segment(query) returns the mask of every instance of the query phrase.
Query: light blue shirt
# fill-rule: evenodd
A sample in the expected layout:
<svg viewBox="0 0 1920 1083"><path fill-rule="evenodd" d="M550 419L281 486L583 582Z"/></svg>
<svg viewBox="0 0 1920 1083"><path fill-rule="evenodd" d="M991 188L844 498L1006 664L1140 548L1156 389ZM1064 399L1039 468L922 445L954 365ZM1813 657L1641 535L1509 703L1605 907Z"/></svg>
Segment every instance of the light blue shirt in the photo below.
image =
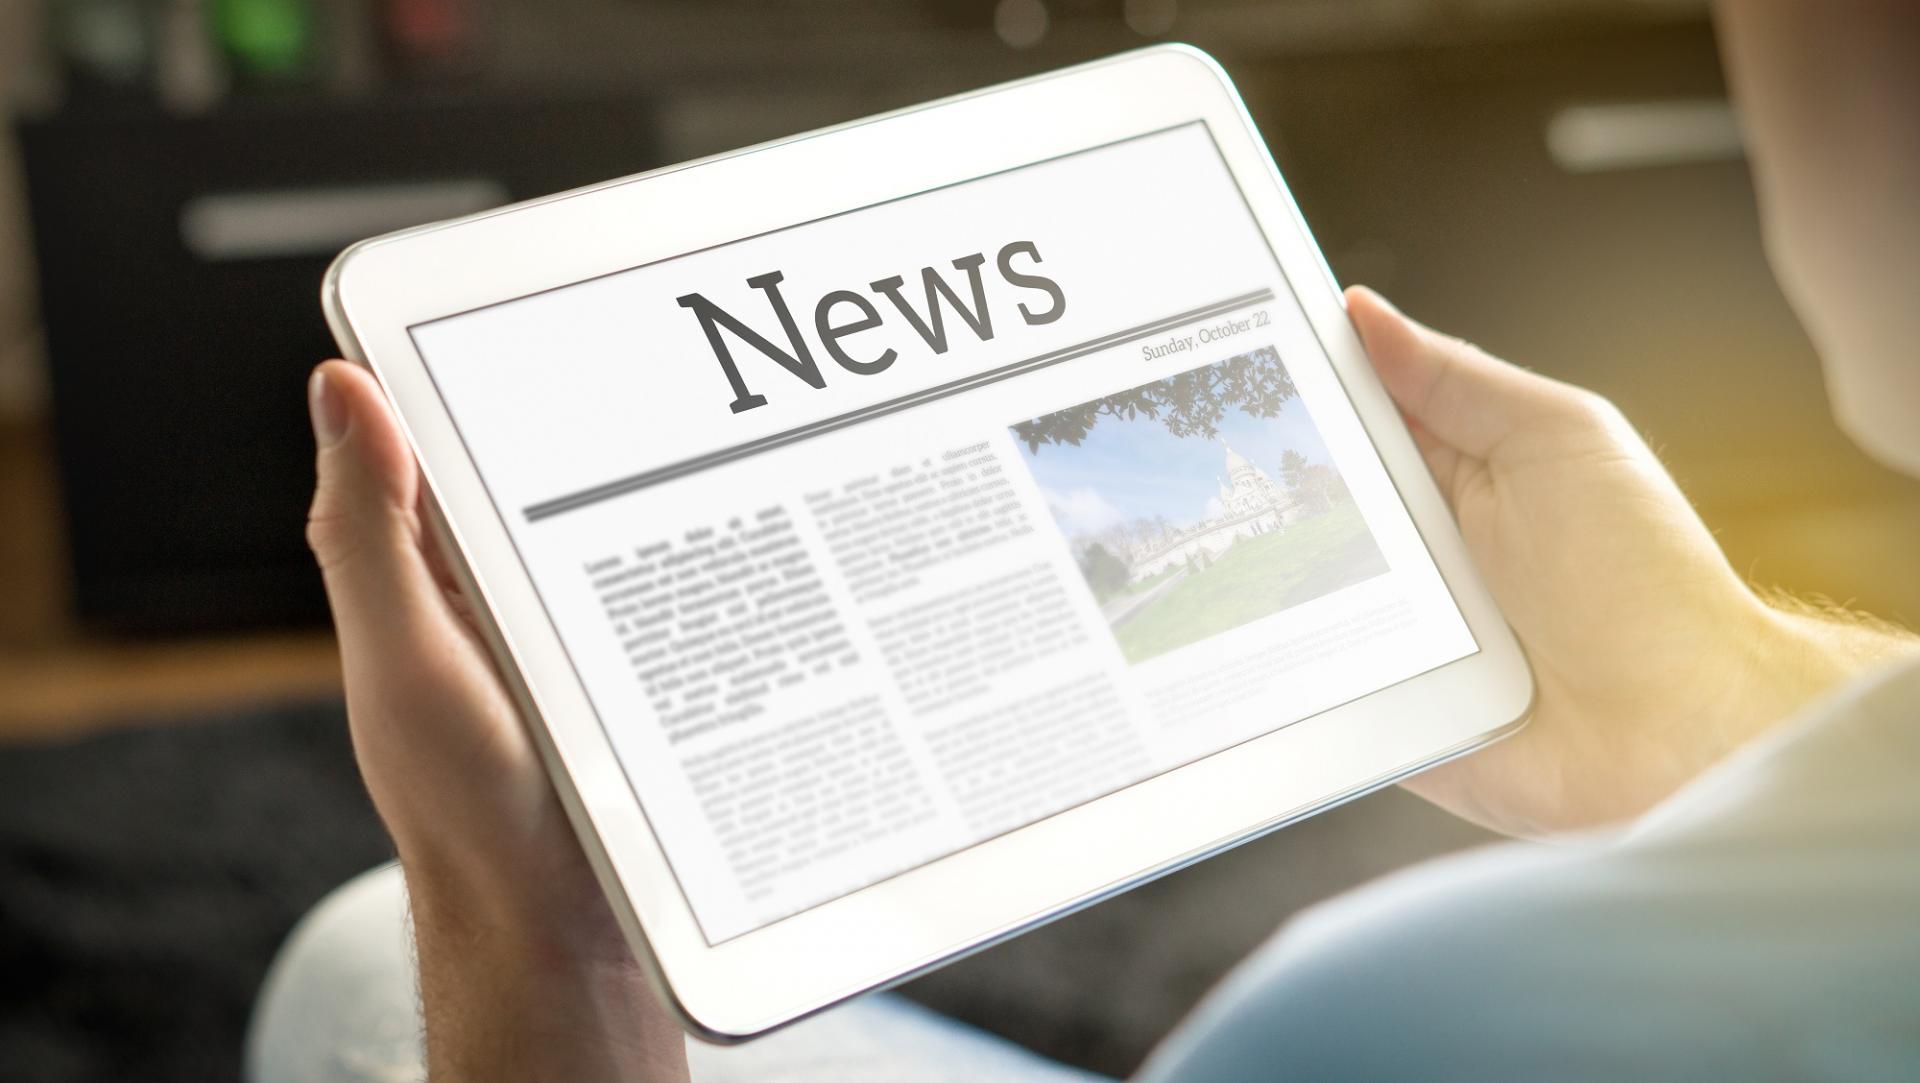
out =
<svg viewBox="0 0 1920 1083"><path fill-rule="evenodd" d="M1143 1067L1139 1082L1330 1079L1507 1080L1920 1079L1920 667L1908 666L1863 683L1707 773L1618 839L1557 846L1503 846L1414 868L1305 913L1219 987Z"/></svg>

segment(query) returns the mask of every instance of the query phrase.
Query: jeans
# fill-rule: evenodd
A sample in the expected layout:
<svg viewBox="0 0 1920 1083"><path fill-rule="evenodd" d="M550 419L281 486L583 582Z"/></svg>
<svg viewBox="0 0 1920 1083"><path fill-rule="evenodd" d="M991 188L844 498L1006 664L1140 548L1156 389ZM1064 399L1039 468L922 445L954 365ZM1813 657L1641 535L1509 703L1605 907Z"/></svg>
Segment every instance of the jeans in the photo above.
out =
<svg viewBox="0 0 1920 1083"><path fill-rule="evenodd" d="M246 1077L253 1083L396 1083L425 1077L419 1011L403 880L396 865L369 871L334 891L300 922L274 961L254 1010L246 1046ZM1054 1063L1016 1045L895 996L872 994L743 1046L720 1047L687 1040L691 1077L701 1083L758 1080L834 1083L973 1083L988 1079L1020 1083L1100 1083L1104 1077Z"/></svg>

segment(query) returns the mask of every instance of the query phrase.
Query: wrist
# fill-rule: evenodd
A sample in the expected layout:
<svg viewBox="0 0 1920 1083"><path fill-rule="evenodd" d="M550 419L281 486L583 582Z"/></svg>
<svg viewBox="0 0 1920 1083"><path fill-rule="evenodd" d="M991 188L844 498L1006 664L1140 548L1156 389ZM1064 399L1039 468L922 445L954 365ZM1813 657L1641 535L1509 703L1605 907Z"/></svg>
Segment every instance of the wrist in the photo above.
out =
<svg viewBox="0 0 1920 1083"><path fill-rule="evenodd" d="M552 809L538 808L518 818L518 830L482 832L421 829L420 821L387 817L399 862L416 905L433 907L434 917L456 931L512 945L559 965L606 958L630 959L630 953L591 868L555 805ZM550 818L530 823L550 811Z"/></svg>
<svg viewBox="0 0 1920 1083"><path fill-rule="evenodd" d="M683 1037L617 932L580 935L560 913L527 913L518 899L480 894L471 879L405 865L413 921L430 1075L462 1079L538 1078L679 1080L685 1077Z"/></svg>
<svg viewBox="0 0 1920 1083"><path fill-rule="evenodd" d="M583 856L570 845L565 855L521 856L465 852L407 845L396 838L398 855L416 921L470 950L555 973L621 973L638 967L608 903Z"/></svg>
<svg viewBox="0 0 1920 1083"><path fill-rule="evenodd" d="M1817 605L1782 594L1756 598L1760 630L1749 671L1762 699L1753 712L1754 730L1765 730L1801 712L1823 698L1875 669L1920 657L1920 638L1888 623L1835 606Z"/></svg>

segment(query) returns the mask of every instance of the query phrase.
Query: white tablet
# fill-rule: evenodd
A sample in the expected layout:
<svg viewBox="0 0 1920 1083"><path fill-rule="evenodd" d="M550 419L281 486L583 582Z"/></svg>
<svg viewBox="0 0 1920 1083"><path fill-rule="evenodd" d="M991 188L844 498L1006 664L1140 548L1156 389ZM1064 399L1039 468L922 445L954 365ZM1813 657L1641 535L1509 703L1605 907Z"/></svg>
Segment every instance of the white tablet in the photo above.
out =
<svg viewBox="0 0 1920 1083"><path fill-rule="evenodd" d="M1334 284L1238 97L1217 64L1188 47L1161 47L719 157L354 245L331 269L325 306L344 351L376 371L401 418L564 803L630 939L689 1028L711 1038L747 1037L930 967L1480 745L1516 727L1530 705L1531 678L1400 418L1367 364Z"/></svg>

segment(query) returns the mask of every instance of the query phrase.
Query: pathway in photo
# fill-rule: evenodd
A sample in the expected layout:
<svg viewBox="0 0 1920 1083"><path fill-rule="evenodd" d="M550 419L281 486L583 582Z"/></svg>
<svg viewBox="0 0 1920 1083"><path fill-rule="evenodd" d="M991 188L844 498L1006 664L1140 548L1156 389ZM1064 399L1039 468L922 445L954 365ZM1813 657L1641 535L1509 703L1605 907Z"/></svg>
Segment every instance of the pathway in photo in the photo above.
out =
<svg viewBox="0 0 1920 1083"><path fill-rule="evenodd" d="M1188 573L1183 567L1165 580L1140 594L1123 594L1109 599L1102 607L1102 613L1111 628L1117 629L1152 603L1160 598L1184 579Z"/></svg>

